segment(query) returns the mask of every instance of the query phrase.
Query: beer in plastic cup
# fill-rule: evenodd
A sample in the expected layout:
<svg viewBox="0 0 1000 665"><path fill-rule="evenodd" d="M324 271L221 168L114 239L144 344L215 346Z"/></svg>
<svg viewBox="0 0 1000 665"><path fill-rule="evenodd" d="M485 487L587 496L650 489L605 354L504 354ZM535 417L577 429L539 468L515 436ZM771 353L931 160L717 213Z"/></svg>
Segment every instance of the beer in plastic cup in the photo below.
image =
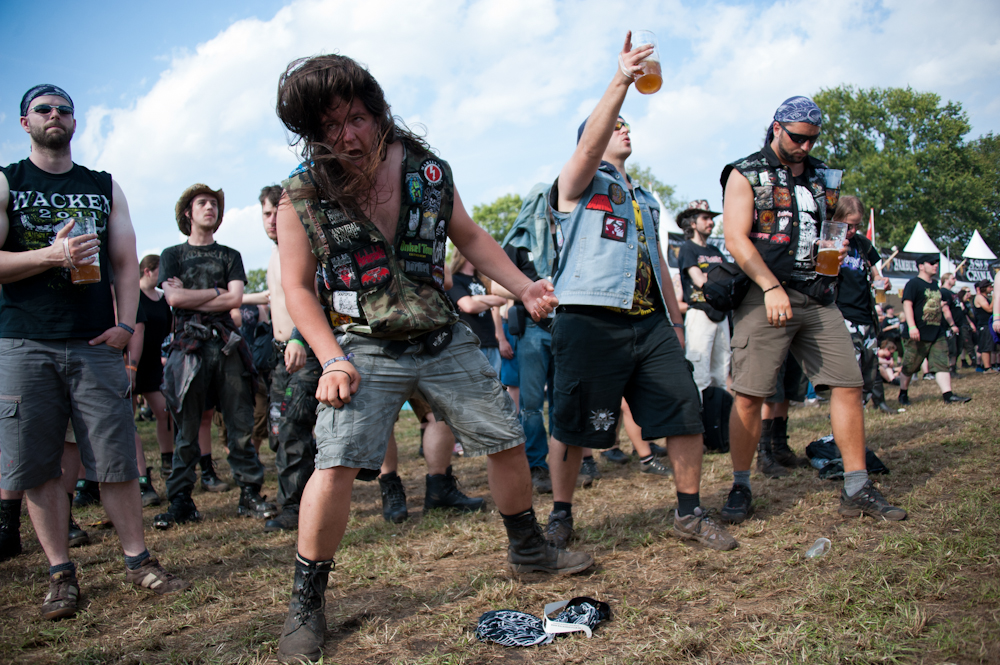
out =
<svg viewBox="0 0 1000 665"><path fill-rule="evenodd" d="M101 281L101 275L99 259L99 254L94 254L92 263L78 266L74 269L70 270L72 283L78 285L97 283ZM68 237L77 237L82 235L97 234L96 222L96 218L92 217L75 217L71 219L75 222L73 228L69 232Z"/></svg>
<svg viewBox="0 0 1000 665"><path fill-rule="evenodd" d="M875 300L876 304L882 304L886 303L886 290L888 286L888 279L882 278L875 283Z"/></svg>
<svg viewBox="0 0 1000 665"><path fill-rule="evenodd" d="M817 256L815 269L818 274L828 276L838 276L840 264L839 253L846 238L847 224L842 222L824 221L821 227L820 237L817 241L819 250Z"/></svg>
<svg viewBox="0 0 1000 665"><path fill-rule="evenodd" d="M642 94L654 94L662 87L662 70L655 35L649 31L636 31L632 37L632 43L633 49L643 45L649 44L653 46L653 51L638 65L643 73L635 82L635 89Z"/></svg>

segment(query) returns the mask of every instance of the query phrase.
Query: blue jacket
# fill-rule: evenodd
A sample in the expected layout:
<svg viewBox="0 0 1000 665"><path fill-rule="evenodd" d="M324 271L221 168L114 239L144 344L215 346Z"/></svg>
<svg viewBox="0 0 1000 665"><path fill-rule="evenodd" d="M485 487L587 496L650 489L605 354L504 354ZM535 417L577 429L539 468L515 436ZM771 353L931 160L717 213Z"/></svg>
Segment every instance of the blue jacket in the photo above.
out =
<svg viewBox="0 0 1000 665"><path fill-rule="evenodd" d="M518 216L513 226L500 244L503 248L509 245L527 249L532 255L536 273L541 279L551 275L556 254L552 242L548 214L548 200L550 185L538 182L531 190L523 202Z"/></svg>
<svg viewBox="0 0 1000 665"><path fill-rule="evenodd" d="M558 193L558 178L552 187L549 200L556 226L558 265L552 277L556 295L561 305L588 305L631 309L635 289L638 235L629 188L615 167L604 161L572 212L563 214L555 209ZM663 288L657 242L659 234L659 205L651 194L636 185L633 193L639 205L644 225L644 234L656 283L662 299Z"/></svg>

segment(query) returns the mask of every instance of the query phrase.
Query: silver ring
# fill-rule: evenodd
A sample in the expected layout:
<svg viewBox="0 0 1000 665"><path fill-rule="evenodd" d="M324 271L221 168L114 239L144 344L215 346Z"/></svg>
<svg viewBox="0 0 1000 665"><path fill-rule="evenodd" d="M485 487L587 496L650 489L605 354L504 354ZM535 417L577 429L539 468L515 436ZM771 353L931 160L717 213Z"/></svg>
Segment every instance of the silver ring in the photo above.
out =
<svg viewBox="0 0 1000 665"><path fill-rule="evenodd" d="M779 319L780 317L784 317L787 316L783 313L779 313Z"/></svg>

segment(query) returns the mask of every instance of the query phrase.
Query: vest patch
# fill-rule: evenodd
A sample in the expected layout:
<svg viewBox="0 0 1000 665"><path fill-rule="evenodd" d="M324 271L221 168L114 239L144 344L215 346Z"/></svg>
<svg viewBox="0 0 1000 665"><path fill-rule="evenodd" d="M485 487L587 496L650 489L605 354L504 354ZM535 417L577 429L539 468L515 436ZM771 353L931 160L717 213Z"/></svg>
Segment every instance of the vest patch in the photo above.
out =
<svg viewBox="0 0 1000 665"><path fill-rule="evenodd" d="M436 265L432 267L432 277L434 281L438 286L443 288L444 282L444 269L441 267Z"/></svg>
<svg viewBox="0 0 1000 665"><path fill-rule="evenodd" d="M790 238L788 235L779 233L772 236L770 242L776 244L786 244L790 243Z"/></svg>
<svg viewBox="0 0 1000 665"><path fill-rule="evenodd" d="M387 261L385 249L380 245L371 245L354 252L354 257L360 269L364 270L369 267L374 265L387 263Z"/></svg>
<svg viewBox="0 0 1000 665"><path fill-rule="evenodd" d="M358 281L350 256L345 253L330 259L330 264L334 272L336 284L333 288L339 287L343 288L352 289L358 288ZM328 277L324 273L324 280L330 289Z"/></svg>
<svg viewBox="0 0 1000 665"><path fill-rule="evenodd" d="M421 217L420 209L416 207L411 207L408 212L407 229L407 235L413 236L416 235L419 229Z"/></svg>
<svg viewBox="0 0 1000 665"><path fill-rule="evenodd" d="M771 233L759 232L752 232L749 234L751 238L763 240L767 240L771 237Z"/></svg>
<svg viewBox="0 0 1000 665"><path fill-rule="evenodd" d="M747 179L751 186L759 186L759 180L757 172L748 172L743 174Z"/></svg>
<svg viewBox="0 0 1000 665"><path fill-rule="evenodd" d="M354 317L360 316L360 310L357 292L352 291L335 291L333 301L334 310L339 313Z"/></svg>
<svg viewBox="0 0 1000 665"><path fill-rule="evenodd" d="M407 260L414 260L426 262L430 261L434 251L433 245L425 242L402 240L399 246L399 254L402 259Z"/></svg>
<svg viewBox="0 0 1000 665"><path fill-rule="evenodd" d="M432 265L429 263L414 261L404 261L404 271L409 274L429 278L431 277L431 272Z"/></svg>
<svg viewBox="0 0 1000 665"><path fill-rule="evenodd" d="M758 171L758 177L760 182L760 186L768 186L773 184L771 180L771 176L770 172L766 171Z"/></svg>
<svg viewBox="0 0 1000 665"><path fill-rule="evenodd" d="M774 232L775 218L775 211L771 210L763 210L759 212L758 220L759 226L761 231L766 234L770 234Z"/></svg>
<svg viewBox="0 0 1000 665"><path fill-rule="evenodd" d="M787 209L791 207L791 194L789 189L785 187L776 187L774 190L775 207L780 208Z"/></svg>
<svg viewBox="0 0 1000 665"><path fill-rule="evenodd" d="M436 218L435 213L425 212L420 226L419 237L424 240L433 240L435 236L435 230Z"/></svg>
<svg viewBox="0 0 1000 665"><path fill-rule="evenodd" d="M755 204L756 210L765 210L774 208L773 199L773 188L769 186L761 186L759 187L754 187ZM766 174L766 172L760 172L761 180L763 183L763 178Z"/></svg>
<svg viewBox="0 0 1000 665"><path fill-rule="evenodd" d="M624 218L615 217L611 215L605 215L602 233L603 238L615 240L620 242L624 242L626 233L627 224Z"/></svg>
<svg viewBox="0 0 1000 665"><path fill-rule="evenodd" d="M361 235L361 227L355 222L349 222L346 224L329 229L332 241L341 245L348 244L353 240L357 240Z"/></svg>
<svg viewBox="0 0 1000 665"><path fill-rule="evenodd" d="M441 184L443 177L443 170L440 164L434 160L426 160L420 167L425 180L434 187Z"/></svg>
<svg viewBox="0 0 1000 665"><path fill-rule="evenodd" d="M586 209L603 211L609 213L614 211L613 207L608 196L601 194L594 194L586 206Z"/></svg>
<svg viewBox="0 0 1000 665"><path fill-rule="evenodd" d="M390 272L388 268L384 266L380 266L371 269L363 273L361 277L361 283L363 287L369 287L381 285L390 279Z"/></svg>
<svg viewBox="0 0 1000 665"><path fill-rule="evenodd" d="M609 196L613 203L620 205L625 202L625 193L622 187L616 183L611 183L609 187Z"/></svg>
<svg viewBox="0 0 1000 665"><path fill-rule="evenodd" d="M423 193L423 185L418 174L416 173L407 173L405 177L410 204L419 204L422 199Z"/></svg>
<svg viewBox="0 0 1000 665"><path fill-rule="evenodd" d="M425 216L429 213L435 215L439 212L442 200L442 190L438 189L428 189L424 191L422 206Z"/></svg>

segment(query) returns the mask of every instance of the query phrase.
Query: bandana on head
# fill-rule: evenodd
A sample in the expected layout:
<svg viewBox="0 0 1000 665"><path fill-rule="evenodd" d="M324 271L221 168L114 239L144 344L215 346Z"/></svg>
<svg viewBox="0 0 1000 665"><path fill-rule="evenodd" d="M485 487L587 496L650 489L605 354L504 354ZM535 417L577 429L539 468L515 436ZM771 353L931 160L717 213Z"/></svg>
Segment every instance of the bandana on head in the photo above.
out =
<svg viewBox="0 0 1000 665"><path fill-rule="evenodd" d="M774 120L782 123L804 122L815 126L820 127L822 122L822 113L820 109L810 98L802 96L795 96L784 101L775 112L774 116Z"/></svg>
<svg viewBox="0 0 1000 665"><path fill-rule="evenodd" d="M22 98L20 106L20 113L21 117L27 116L32 101L40 96L53 95L61 97L67 100L70 106L75 106L70 96L64 90L57 86L50 84L40 84L28 90Z"/></svg>

